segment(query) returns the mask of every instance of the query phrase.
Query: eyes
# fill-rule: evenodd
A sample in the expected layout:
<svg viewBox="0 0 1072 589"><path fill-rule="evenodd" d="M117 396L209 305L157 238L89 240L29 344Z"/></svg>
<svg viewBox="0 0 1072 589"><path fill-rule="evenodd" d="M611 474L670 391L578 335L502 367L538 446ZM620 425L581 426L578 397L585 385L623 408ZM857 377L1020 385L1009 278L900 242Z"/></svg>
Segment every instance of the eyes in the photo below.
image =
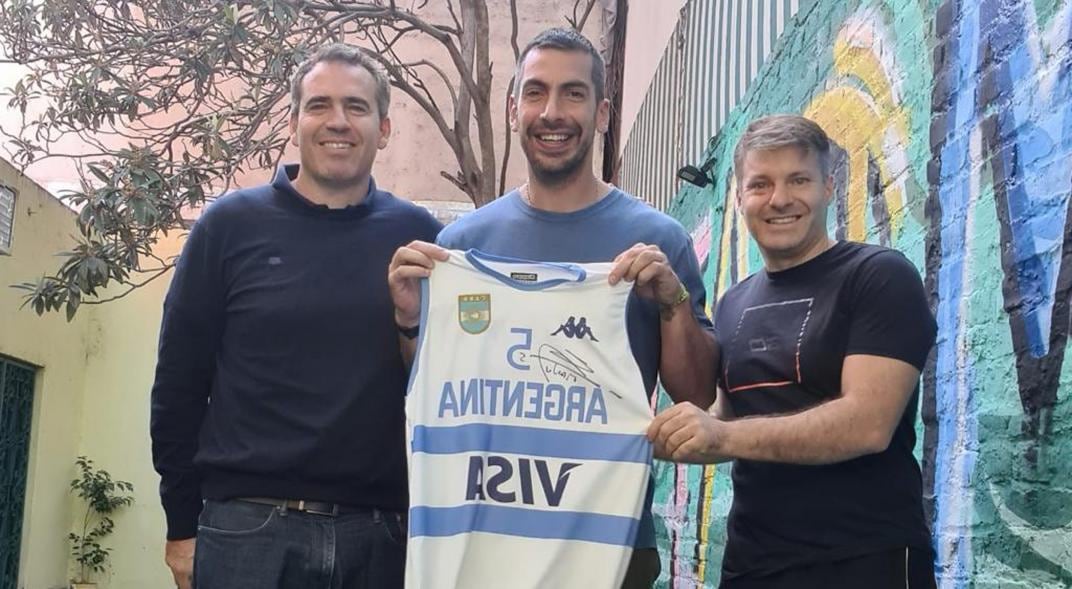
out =
<svg viewBox="0 0 1072 589"><path fill-rule="evenodd" d="M745 184L745 190L748 192L757 192L771 189L773 185L771 182L765 179L754 179ZM806 186L811 183L811 178L807 176L793 176L788 181L788 185L796 187L801 187Z"/></svg>
<svg viewBox="0 0 1072 589"><path fill-rule="evenodd" d="M588 98L588 92L586 88L580 87L570 87L562 91L562 96L567 100L574 102L585 102ZM539 100L545 98L548 93L546 89L539 87L531 86L524 89L521 96L527 101Z"/></svg>
<svg viewBox="0 0 1072 589"><path fill-rule="evenodd" d="M312 114L320 114L331 110L332 104L326 100L314 100L309 101L303 108L304 112ZM370 108L368 104L362 101L350 101L345 103L344 108L348 114L363 115L370 113Z"/></svg>
<svg viewBox="0 0 1072 589"><path fill-rule="evenodd" d="M583 101L587 99L587 92L580 89L570 89L565 92L566 97L572 100Z"/></svg>

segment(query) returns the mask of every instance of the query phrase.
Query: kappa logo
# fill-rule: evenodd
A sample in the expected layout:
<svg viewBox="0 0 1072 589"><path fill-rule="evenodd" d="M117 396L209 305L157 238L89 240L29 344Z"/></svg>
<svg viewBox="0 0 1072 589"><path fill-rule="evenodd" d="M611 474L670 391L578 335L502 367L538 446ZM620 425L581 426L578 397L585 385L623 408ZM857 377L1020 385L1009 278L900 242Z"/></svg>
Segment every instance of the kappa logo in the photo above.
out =
<svg viewBox="0 0 1072 589"><path fill-rule="evenodd" d="M490 294L467 294L458 296L458 318L461 329L470 334L478 334L483 332L489 327L491 318Z"/></svg>
<svg viewBox="0 0 1072 589"><path fill-rule="evenodd" d="M595 337L591 328L587 323L585 317L581 317L578 321L575 316L570 316L566 322L559 326L551 335L557 335L561 332L566 338L582 339L586 336L592 341L598 342L599 340Z"/></svg>

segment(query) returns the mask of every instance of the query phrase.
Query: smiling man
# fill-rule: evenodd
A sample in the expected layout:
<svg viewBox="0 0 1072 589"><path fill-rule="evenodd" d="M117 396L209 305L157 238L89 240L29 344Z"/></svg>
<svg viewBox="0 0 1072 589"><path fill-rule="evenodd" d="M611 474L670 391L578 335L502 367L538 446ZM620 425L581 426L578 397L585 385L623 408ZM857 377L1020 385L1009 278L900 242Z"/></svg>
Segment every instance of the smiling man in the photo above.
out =
<svg viewBox="0 0 1072 589"><path fill-rule="evenodd" d="M659 455L681 462L710 463L733 459L734 492L721 585L724 589L798 589L851 587L929 589L935 586L929 536L923 515L921 473L913 454L919 376L935 339L936 328L917 269L897 251L873 245L835 241L827 234L827 210L833 194L829 139L817 124L800 116L778 115L753 121L739 142L734 156L738 208L764 259L764 268L726 291L716 310L714 324L720 352L718 400L713 414L684 402L658 415L648 431Z"/></svg>
<svg viewBox="0 0 1072 589"><path fill-rule="evenodd" d="M626 316L629 344L643 379L644 390L635 392L648 401L659 380L673 398L706 407L713 401L716 348L705 312L705 293L690 238L679 223L633 196L603 182L593 174L593 143L608 128L610 104L605 97L603 60L590 42L574 30L554 28L539 34L522 50L516 71L517 89L509 99L510 122L527 158L527 183L447 227L435 245L417 242L399 250L392 261L390 282L396 307L395 318L402 328L416 328L420 317L419 278L427 276L437 260L446 261L445 249L477 249L487 253L542 262L615 262L609 279L612 284L624 280L634 284ZM650 508L653 488L649 487L623 588L650 588L660 569ZM579 321L571 325L567 312L562 323L582 337L589 333L588 325ZM414 341L402 341L412 354Z"/></svg>
<svg viewBox="0 0 1072 589"><path fill-rule="evenodd" d="M402 587L407 501L403 406L406 375L399 348L385 272L396 248L414 239L433 240L441 227L427 212L378 188L370 175L377 152L387 145L390 132L388 78L370 57L348 45L329 45L300 65L292 77L290 131L300 154L300 165L280 166L271 184L235 191L209 206L190 232L165 301L151 416L154 465L161 476L160 492L168 524L165 558L179 587L205 589L280 588L284 587L385 588Z"/></svg>

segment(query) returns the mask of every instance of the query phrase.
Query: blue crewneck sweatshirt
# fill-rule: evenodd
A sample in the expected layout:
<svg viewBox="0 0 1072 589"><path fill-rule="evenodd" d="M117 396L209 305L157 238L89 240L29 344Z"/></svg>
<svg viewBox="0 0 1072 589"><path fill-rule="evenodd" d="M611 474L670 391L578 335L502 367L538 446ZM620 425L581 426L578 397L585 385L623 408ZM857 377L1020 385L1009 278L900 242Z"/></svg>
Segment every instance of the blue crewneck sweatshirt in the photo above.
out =
<svg viewBox="0 0 1072 589"><path fill-rule="evenodd" d="M389 260L397 248L415 239L434 241L441 225L424 210L370 184L366 198L360 204L336 210L310 202L291 186L298 166L281 166L271 184L232 192L207 208L190 232L165 301L152 403L151 429L155 467L161 475L161 495L167 518L169 539L194 537L203 499L262 497L315 500L401 511L407 506L404 442L404 393L407 374L400 353L386 276Z"/></svg>

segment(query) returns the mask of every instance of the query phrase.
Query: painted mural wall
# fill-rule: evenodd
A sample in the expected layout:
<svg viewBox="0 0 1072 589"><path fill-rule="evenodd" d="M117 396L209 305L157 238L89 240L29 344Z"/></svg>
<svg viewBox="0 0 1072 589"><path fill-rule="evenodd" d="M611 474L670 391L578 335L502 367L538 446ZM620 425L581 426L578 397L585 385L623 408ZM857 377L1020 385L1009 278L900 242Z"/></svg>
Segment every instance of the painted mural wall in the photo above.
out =
<svg viewBox="0 0 1072 589"><path fill-rule="evenodd" d="M926 507L932 525L940 588L1072 587L1072 362L1067 362L1072 255L1072 0L815 0L802 6L747 94L708 147L714 184L704 189L688 186L677 195L669 211L691 230L710 294L718 294L762 265L733 205L732 151L746 124L755 117L778 112L801 112L821 123L837 144L837 192L830 229L837 237L883 244L902 250L922 272L939 326L938 342L923 376L919 455L923 465ZM661 517L662 587L716 586L731 493L728 467L685 467L659 463L655 512Z"/></svg>

